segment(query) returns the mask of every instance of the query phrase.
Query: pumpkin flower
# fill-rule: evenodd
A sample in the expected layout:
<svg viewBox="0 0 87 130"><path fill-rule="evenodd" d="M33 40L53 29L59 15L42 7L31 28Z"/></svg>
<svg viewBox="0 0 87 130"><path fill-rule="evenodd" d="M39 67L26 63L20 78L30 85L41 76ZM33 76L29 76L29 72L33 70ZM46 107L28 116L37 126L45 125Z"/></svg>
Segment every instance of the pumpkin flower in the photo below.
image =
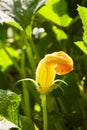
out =
<svg viewBox="0 0 87 130"><path fill-rule="evenodd" d="M39 63L36 70L36 81L39 85L38 89L37 87L38 91L42 94L45 94L50 91L50 88L53 84L56 74L61 75L67 74L68 73L73 70L73 62L72 58L65 53L66 52L61 51L59 52L53 52L55 53L45 55L45 56Z"/></svg>

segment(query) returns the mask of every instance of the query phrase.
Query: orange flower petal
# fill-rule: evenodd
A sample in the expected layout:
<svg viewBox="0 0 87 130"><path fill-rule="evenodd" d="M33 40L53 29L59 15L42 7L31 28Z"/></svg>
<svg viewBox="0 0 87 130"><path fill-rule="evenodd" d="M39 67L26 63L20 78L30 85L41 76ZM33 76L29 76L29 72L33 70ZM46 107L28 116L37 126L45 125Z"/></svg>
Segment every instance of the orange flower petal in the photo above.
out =
<svg viewBox="0 0 87 130"><path fill-rule="evenodd" d="M49 67L50 65L53 66L56 71L57 74L61 75L66 74L73 70L73 62L72 58L65 53L66 52L60 51L61 52L56 52L49 55L46 55L46 61Z"/></svg>

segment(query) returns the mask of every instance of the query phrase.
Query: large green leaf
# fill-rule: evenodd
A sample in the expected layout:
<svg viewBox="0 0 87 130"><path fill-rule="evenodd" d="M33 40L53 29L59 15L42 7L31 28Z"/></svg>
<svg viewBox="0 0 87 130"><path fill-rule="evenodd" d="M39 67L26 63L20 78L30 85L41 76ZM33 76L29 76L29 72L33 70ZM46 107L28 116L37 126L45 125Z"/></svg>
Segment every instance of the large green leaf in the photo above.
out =
<svg viewBox="0 0 87 130"><path fill-rule="evenodd" d="M85 54L87 54L87 43L86 43L82 41L78 41L74 43L77 45Z"/></svg>
<svg viewBox="0 0 87 130"><path fill-rule="evenodd" d="M9 66L13 65L13 62L12 61L7 54L3 48L0 48L0 67L2 71L5 71ZM9 52L10 56L16 59L18 59L18 52L14 49L10 47L6 47L6 50Z"/></svg>
<svg viewBox="0 0 87 130"><path fill-rule="evenodd" d="M77 9L83 24L83 27L84 31L83 38L84 42L86 42L87 44L87 8L86 7L78 6L78 8Z"/></svg>
<svg viewBox="0 0 87 130"><path fill-rule="evenodd" d="M47 0L1 0L0 3L0 23L7 22L5 23L11 22L15 23L12 25L16 24L17 26L17 27L20 26L19 28L21 28L21 26L24 27L24 28L31 22L31 18L34 13L42 6L44 5ZM18 26L17 24L17 23L19 24ZM13 22L18 22L16 23Z"/></svg>
<svg viewBox="0 0 87 130"><path fill-rule="evenodd" d="M0 89L0 115L1 115L10 121L17 125L19 124L19 116L18 111L19 113L19 107L21 99L20 95L17 95L17 94L10 91L8 91Z"/></svg>
<svg viewBox="0 0 87 130"><path fill-rule="evenodd" d="M49 21L50 21L58 25L63 26L68 26L72 19L69 17L68 13L67 2L64 0L49 0L48 3L39 10L38 13L43 16L43 17Z"/></svg>
<svg viewBox="0 0 87 130"><path fill-rule="evenodd" d="M13 128L17 129L18 130L19 130L18 126L8 120L2 116L0 116L0 130L9 130Z"/></svg>

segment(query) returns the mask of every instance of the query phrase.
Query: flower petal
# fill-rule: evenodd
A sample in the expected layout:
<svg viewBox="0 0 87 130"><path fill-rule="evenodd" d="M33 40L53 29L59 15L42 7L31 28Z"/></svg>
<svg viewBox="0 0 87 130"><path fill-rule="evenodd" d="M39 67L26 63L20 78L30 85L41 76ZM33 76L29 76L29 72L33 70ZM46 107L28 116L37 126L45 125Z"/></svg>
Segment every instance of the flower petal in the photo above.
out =
<svg viewBox="0 0 87 130"><path fill-rule="evenodd" d="M66 52L61 51L60 52L56 52L49 55L46 55L46 61L49 66L52 65L50 66L54 66L54 70L55 69L57 74L61 75L66 74L73 70L73 62L72 58L65 53Z"/></svg>
<svg viewBox="0 0 87 130"><path fill-rule="evenodd" d="M47 66L46 61L45 63L45 59L43 59L39 62L36 72L36 80L39 85L39 87L37 88L40 92L41 93L47 93L49 90L51 85L52 85L56 74L52 66Z"/></svg>

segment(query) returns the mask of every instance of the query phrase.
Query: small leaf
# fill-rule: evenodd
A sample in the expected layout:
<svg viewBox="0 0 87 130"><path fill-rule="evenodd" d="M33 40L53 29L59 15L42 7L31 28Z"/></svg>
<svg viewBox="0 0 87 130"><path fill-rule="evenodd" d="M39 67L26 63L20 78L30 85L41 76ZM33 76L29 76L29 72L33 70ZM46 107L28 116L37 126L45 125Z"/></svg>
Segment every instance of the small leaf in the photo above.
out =
<svg viewBox="0 0 87 130"><path fill-rule="evenodd" d="M86 43L82 41L78 41L74 43L77 45L85 54L87 54L87 43Z"/></svg>
<svg viewBox="0 0 87 130"><path fill-rule="evenodd" d="M67 34L62 30L61 30L55 26L52 27L54 28L52 28L57 39L57 40L61 40L66 39L68 38Z"/></svg>

